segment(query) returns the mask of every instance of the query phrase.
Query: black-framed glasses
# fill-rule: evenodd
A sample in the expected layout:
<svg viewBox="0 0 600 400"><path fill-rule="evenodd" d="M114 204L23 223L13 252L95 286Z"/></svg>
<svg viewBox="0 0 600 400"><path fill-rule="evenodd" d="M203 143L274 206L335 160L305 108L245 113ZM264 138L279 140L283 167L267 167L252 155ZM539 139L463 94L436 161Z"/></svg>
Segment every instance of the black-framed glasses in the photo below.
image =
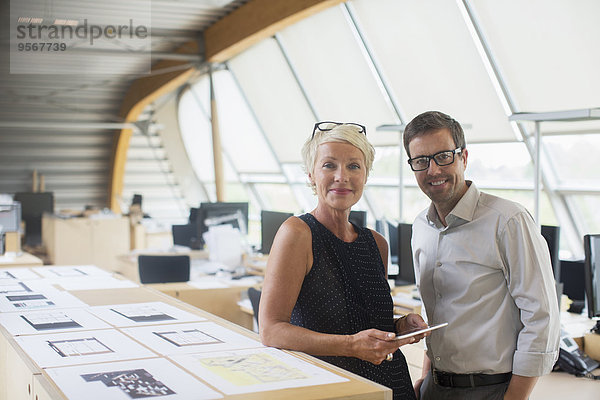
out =
<svg viewBox="0 0 600 400"><path fill-rule="evenodd" d="M311 138L312 139L317 131L325 132L330 131L337 126L342 125L351 125L360 128L359 133L363 133L366 135L366 127L360 124L350 122L346 123L330 121L321 121L314 124L313 132Z"/></svg>
<svg viewBox="0 0 600 400"><path fill-rule="evenodd" d="M459 154L463 151L460 147L453 150L447 150L438 152L430 156L421 156L409 159L408 163L413 171L420 171L427 170L429 167L431 159L439 166L445 166L449 165L453 163L455 158L455 154Z"/></svg>

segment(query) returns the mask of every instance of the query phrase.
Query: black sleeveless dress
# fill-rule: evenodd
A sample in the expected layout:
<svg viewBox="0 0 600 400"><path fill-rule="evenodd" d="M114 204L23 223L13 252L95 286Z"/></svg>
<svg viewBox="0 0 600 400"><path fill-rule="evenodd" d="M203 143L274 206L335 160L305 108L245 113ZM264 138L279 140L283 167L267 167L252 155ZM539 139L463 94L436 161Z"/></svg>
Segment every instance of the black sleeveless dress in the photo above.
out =
<svg viewBox="0 0 600 400"><path fill-rule="evenodd" d="M354 242L348 243L341 240L320 223L312 214L305 214L299 217L310 227L312 235L313 265L309 273L305 278L291 317L291 323L318 332L332 334L353 334L366 329L374 328L390 332L394 332L393 305L389 287L385 277L385 269L376 243L370 230L353 225L359 236ZM405 358L399 349L391 362L386 361L378 365L352 357L330 356L318 356L318 358L366 378L393 389L394 399L415 399L414 393Z"/></svg>

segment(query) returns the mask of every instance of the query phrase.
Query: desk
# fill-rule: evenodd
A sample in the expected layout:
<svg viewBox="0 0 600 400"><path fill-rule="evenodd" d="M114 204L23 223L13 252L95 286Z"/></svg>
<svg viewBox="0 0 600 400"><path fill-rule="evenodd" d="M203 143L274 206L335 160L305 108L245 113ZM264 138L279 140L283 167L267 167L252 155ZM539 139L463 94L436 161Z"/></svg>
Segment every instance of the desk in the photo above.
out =
<svg viewBox="0 0 600 400"><path fill-rule="evenodd" d="M27 399L46 400L65 400L65 396L44 369L40 368L19 346L15 340L4 327L0 325L0 400L8 399L13 400ZM224 400L265 400L289 398L309 399L391 399L391 390L302 353L285 351L285 353L348 379L344 382L241 394L235 395L224 395ZM184 311L206 318L210 321L237 333L258 341L258 336L254 333L204 311L166 295L150 287L135 288L103 290L69 291L76 297L91 306L160 301ZM112 328L118 331L123 333L123 328ZM203 381L199 377L193 376L194 380ZM157 355L158 359L166 357Z"/></svg>
<svg viewBox="0 0 600 400"><path fill-rule="evenodd" d="M33 266L42 266L43 264L42 260L37 257L27 253L22 252L18 256L14 256L6 255L0 256L0 268L7 267Z"/></svg>
<svg viewBox="0 0 600 400"><path fill-rule="evenodd" d="M187 283L148 284L147 286L225 319L248 329L252 330L253 326L252 316L240 310L237 303L240 299L242 293L255 284L255 282L244 283L239 281L228 284L222 279L223 287L202 289L193 286ZM208 252L200 250L176 251L144 250L120 256L118 265L113 271L135 282L140 283L137 260L138 255L189 255L191 259L191 270L190 277L192 281L198 279L201 274L197 269L198 263L208 259Z"/></svg>
<svg viewBox="0 0 600 400"><path fill-rule="evenodd" d="M218 316L252 331L253 327L253 316L241 310L238 304L242 292L247 290L249 286L235 286L226 288L204 289L199 289L187 283L165 283L161 284L147 284L146 286L157 290L165 294Z"/></svg>

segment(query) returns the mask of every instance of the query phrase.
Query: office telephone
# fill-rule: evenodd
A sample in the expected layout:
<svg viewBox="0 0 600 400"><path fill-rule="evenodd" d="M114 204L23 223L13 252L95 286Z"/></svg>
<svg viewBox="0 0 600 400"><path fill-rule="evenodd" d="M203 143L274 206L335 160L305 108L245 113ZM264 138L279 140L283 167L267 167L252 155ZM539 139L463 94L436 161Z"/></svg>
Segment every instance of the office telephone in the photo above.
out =
<svg viewBox="0 0 600 400"><path fill-rule="evenodd" d="M592 359L580 350L575 341L568 336L562 335L560 342L559 357L557 363L558 367L568 373L579 376L584 376L600 366L600 363Z"/></svg>

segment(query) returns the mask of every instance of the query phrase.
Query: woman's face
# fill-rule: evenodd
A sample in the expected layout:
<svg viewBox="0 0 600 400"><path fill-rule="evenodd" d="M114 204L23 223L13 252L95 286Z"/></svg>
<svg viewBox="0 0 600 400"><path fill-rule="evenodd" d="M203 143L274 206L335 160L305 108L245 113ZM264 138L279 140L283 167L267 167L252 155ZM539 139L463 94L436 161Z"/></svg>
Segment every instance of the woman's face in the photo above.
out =
<svg viewBox="0 0 600 400"><path fill-rule="evenodd" d="M344 210L349 209L358 202L362 195L367 178L367 174L364 155L360 149L348 143L338 142L327 142L318 146L313 171L309 176L311 183L315 185L320 206L327 206L337 210Z"/></svg>

